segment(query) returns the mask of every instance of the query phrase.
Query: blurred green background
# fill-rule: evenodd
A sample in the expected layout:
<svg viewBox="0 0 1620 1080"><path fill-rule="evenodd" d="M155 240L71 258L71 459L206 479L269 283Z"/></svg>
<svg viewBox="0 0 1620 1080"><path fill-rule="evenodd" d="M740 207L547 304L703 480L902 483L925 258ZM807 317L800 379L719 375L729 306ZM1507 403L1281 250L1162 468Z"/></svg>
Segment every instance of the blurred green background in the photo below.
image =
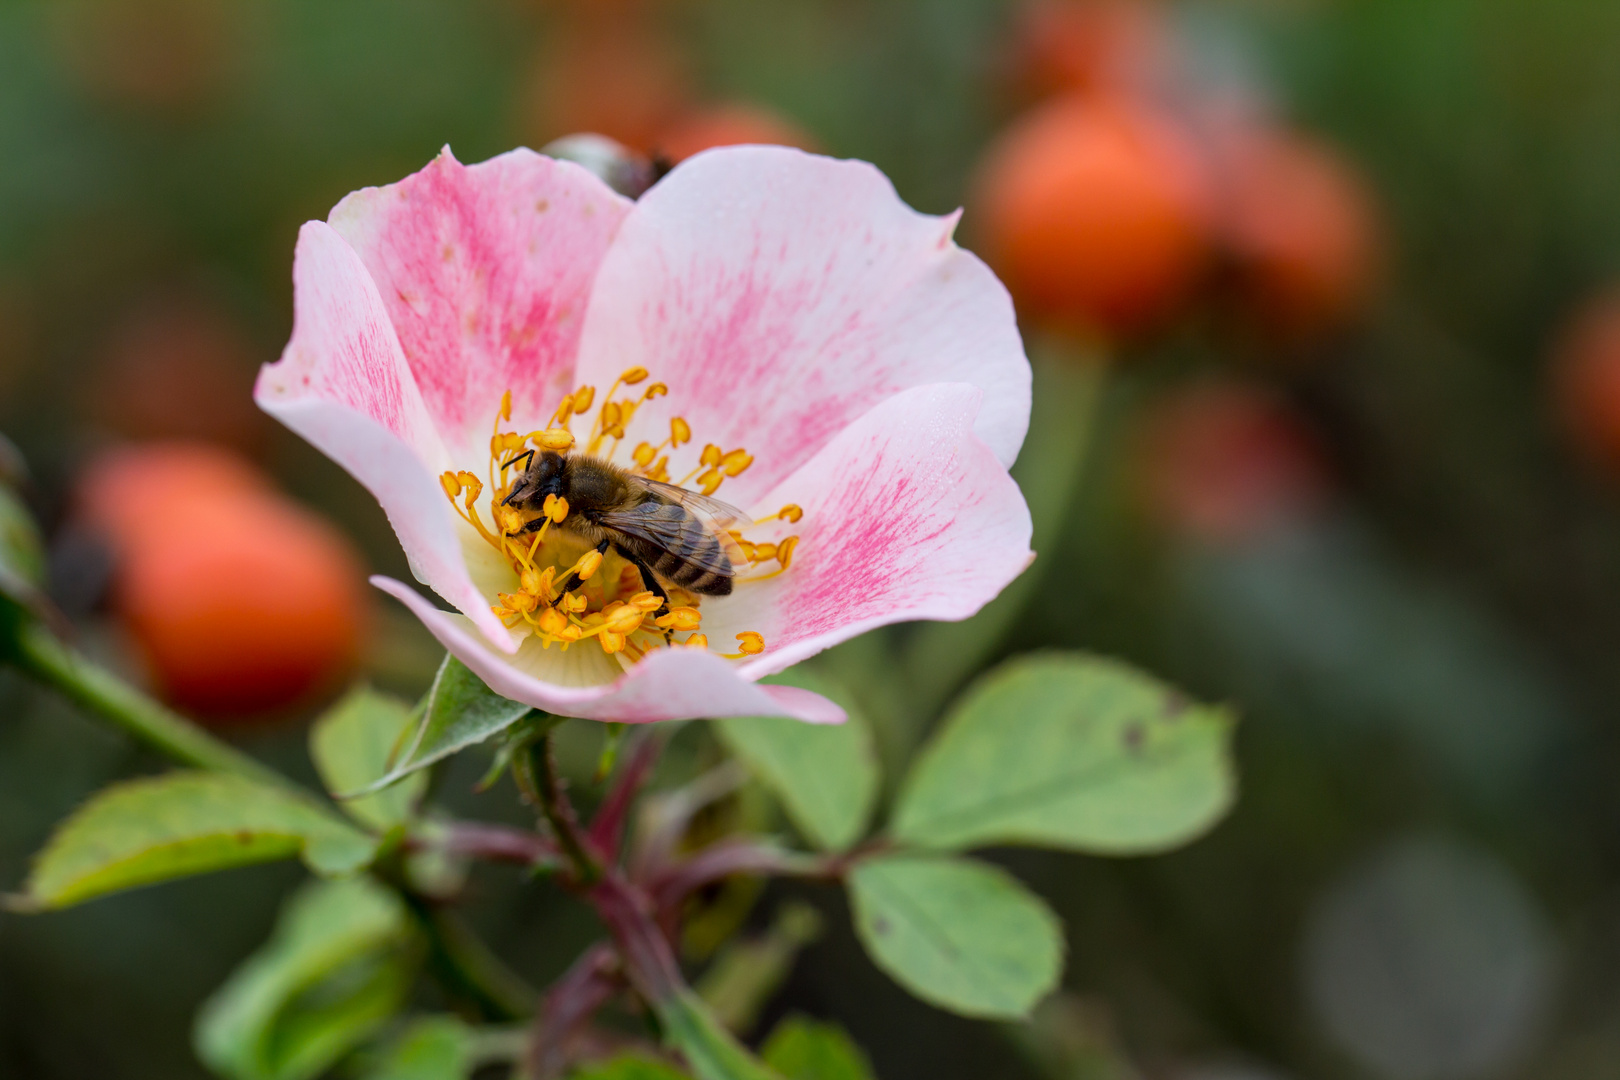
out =
<svg viewBox="0 0 1620 1080"><path fill-rule="evenodd" d="M1048 411L1027 454L1087 455L1072 486L1063 464L1025 458L1019 478L1058 490L1037 502L1041 582L992 655L1058 645L1116 654L1241 712L1239 808L1213 835L1172 856L1132 862L1008 851L1002 861L1052 900L1069 927L1068 993L1022 1033L953 1018L915 1002L865 963L835 893L782 887L823 907L829 924L771 1010L802 1009L844 1022L885 1077L1428 1078L1620 1075L1620 497L1607 474L1563 437L1547 359L1570 312L1620 270L1620 12L1610 0L1210 0L1164 8L1198 95L1234 88L1346 153L1381 207L1386 250L1384 277L1354 326L1284 350L1263 346L1202 310L1112 350L1096 410ZM622 105L632 127L688 102L739 101L775 110L827 153L873 160L916 208L940 214L966 202L963 241L975 244L971 176L987 145L1030 102L1017 88L1019 6L1000 0L678 0L644 5L528 0L9 0L0 6L0 425L31 461L33 504L54 527L87 456L116 437L184 433L233 443L356 540L372 569L403 577L405 562L372 499L312 449L256 417L247 398L256 366L276 357L291 325L290 259L297 228L355 188L398 180L449 143L463 162L550 140ZM263 936L297 871L283 865L165 886L45 917L0 916L0 1076L47 1080L199 1077L187 1036L195 1006ZM1143 508L1144 433L1167 399L1215 379L1263 396L1313 447L1310 507L1215 538ZM0 672L0 886L14 888L53 823L107 780L156 766L55 699ZM497 873L476 879L470 911L516 967L543 981L597 933L586 910ZM422 631L378 601L366 664L373 679L405 694L424 689L437 656ZM208 378L172 387L176 406L141 398L138 339L207 355ZM1029 326L1046 388L1074 379L1098 353ZM515 816L511 789L471 797L479 760L452 768L440 789L469 815ZM296 721L239 736L289 769L306 770ZM918 719L877 691L867 705L892 744ZM117 638L87 606L83 633L116 659ZM925 649L929 640L900 631L882 644ZM860 670L860 644L834 659Z"/></svg>

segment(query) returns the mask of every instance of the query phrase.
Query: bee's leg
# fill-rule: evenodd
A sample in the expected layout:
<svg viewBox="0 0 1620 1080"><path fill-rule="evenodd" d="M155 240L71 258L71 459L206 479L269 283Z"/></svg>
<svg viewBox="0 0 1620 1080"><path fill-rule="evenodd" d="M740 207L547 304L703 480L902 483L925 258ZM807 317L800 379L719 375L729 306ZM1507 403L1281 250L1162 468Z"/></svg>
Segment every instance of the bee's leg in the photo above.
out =
<svg viewBox="0 0 1620 1080"><path fill-rule="evenodd" d="M557 596L560 597L578 587L581 583L576 573L571 572L560 584ZM597 545L596 550L598 554L605 555L612 542L608 539L604 539ZM541 521L546 520L541 517Z"/></svg>
<svg viewBox="0 0 1620 1080"><path fill-rule="evenodd" d="M509 537L515 537L524 535L540 530L549 519L543 515L527 523L518 530L514 532L505 534Z"/></svg>
<svg viewBox="0 0 1620 1080"><path fill-rule="evenodd" d="M661 606L652 613L654 618L663 615L674 607L668 594L645 561L621 545L614 544L614 550L637 569L647 590L661 600ZM671 639L671 631L664 629L663 634L667 643Z"/></svg>

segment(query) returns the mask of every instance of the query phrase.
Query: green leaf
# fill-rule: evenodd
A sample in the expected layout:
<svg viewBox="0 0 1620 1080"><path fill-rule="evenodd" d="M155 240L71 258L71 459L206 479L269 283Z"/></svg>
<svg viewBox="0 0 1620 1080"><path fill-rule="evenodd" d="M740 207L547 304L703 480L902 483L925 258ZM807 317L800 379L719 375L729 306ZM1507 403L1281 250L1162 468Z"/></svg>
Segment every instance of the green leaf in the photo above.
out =
<svg viewBox="0 0 1620 1080"><path fill-rule="evenodd" d="M61 824L35 861L20 904L27 909L61 908L113 892L194 874L300 855L313 871L328 875L352 872L366 865L375 852L375 841L327 808L292 791L231 774L176 771L163 776L129 781L104 789Z"/></svg>
<svg viewBox="0 0 1620 1080"><path fill-rule="evenodd" d="M1076 654L1046 654L1007 662L972 686L916 761L901 791L890 830L895 838L907 844L938 849L960 849L995 844L1028 844L1111 854L1161 851L1184 843L1210 828L1231 806L1236 788L1228 747L1234 720L1228 710L1192 704L1168 686L1119 662Z"/></svg>
<svg viewBox="0 0 1620 1080"><path fill-rule="evenodd" d="M689 1075L663 1063L637 1055L624 1055L605 1062L591 1065L570 1074L570 1080L690 1080Z"/></svg>
<svg viewBox="0 0 1620 1080"><path fill-rule="evenodd" d="M665 1044L680 1053L697 1080L783 1080L780 1076L763 1064L731 1035L696 994L687 989L650 1003L660 1022Z"/></svg>
<svg viewBox="0 0 1620 1080"><path fill-rule="evenodd" d="M363 1080L461 1080L470 1073L474 1065L474 1039L472 1029L453 1016L435 1016L417 1020L386 1050L379 1061L362 1073Z"/></svg>
<svg viewBox="0 0 1620 1080"><path fill-rule="evenodd" d="M781 1021L771 1034L762 1049L763 1060L787 1080L875 1080L869 1059L839 1025L815 1021L801 1016L794 1016Z"/></svg>
<svg viewBox="0 0 1620 1080"><path fill-rule="evenodd" d="M844 850L864 834L879 789L880 774L869 726L840 688L807 672L795 671L778 680L823 694L845 708L850 718L843 725L816 725L785 717L729 718L712 722L722 741L758 778L775 792L794 825L811 843L824 850Z"/></svg>
<svg viewBox="0 0 1620 1080"><path fill-rule="evenodd" d="M403 702L360 685L318 719L310 732L310 753L328 790L335 794L358 790L384 777L412 721L411 709ZM359 822L382 832L408 819L426 787L428 776L420 772L383 791L344 802L342 807Z"/></svg>
<svg viewBox="0 0 1620 1080"><path fill-rule="evenodd" d="M453 656L447 655L430 690L420 725L407 748L381 778L346 794L350 797L371 794L462 749L480 742L508 728L531 711L529 706L502 697L489 688L480 678Z"/></svg>
<svg viewBox="0 0 1620 1080"><path fill-rule="evenodd" d="M406 1001L413 979L418 949L404 905L393 893L364 877L307 884L286 903L272 938L245 962L203 1006L193 1035L197 1054L208 1067L231 1080L306 1080L319 1075L383 1026Z"/></svg>
<svg viewBox="0 0 1620 1080"><path fill-rule="evenodd" d="M59 631L65 621L44 591L46 563L44 549L37 526L32 515L13 490L0 479L0 605L15 605L10 615L0 611L8 622L13 622L20 609L47 621Z"/></svg>
<svg viewBox="0 0 1620 1080"><path fill-rule="evenodd" d="M873 961L916 997L965 1016L1006 1019L1023 1017L1057 982L1062 967L1063 939L1059 922L1044 902L1003 871L980 862L948 856L896 854L859 861L847 879L857 932Z"/></svg>

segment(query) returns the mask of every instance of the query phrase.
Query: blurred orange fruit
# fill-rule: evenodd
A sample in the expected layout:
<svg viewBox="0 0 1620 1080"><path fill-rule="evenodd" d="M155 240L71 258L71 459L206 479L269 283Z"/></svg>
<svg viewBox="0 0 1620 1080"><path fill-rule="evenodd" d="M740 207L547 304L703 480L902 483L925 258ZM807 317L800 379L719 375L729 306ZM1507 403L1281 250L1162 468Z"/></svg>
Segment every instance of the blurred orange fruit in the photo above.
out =
<svg viewBox="0 0 1620 1080"><path fill-rule="evenodd" d="M161 697L211 723L258 717L303 701L342 678L356 664L361 644L364 603L360 560L332 526L283 497L250 464L224 451L195 443L117 450L89 470L79 492L84 521L110 539L117 559L112 599L114 611L139 648Z"/></svg>
<svg viewBox="0 0 1620 1080"><path fill-rule="evenodd" d="M661 133L685 107L691 95L686 64L674 44L657 31L655 24L632 9L606 8L600 11L582 10L560 24L537 59L528 101L536 146L573 133L603 134L641 153L651 153Z"/></svg>
<svg viewBox="0 0 1620 1080"><path fill-rule="evenodd" d="M1329 490L1327 471L1314 437L1292 411L1265 390L1240 383L1222 381L1188 386L1157 402L1144 419L1139 450L1141 489L1150 510L1173 531L1208 541L1227 542L1248 539L1318 507Z"/></svg>
<svg viewBox="0 0 1620 1080"><path fill-rule="evenodd" d="M1354 167L1327 144L1290 131L1252 127L1217 140L1220 233L1233 271L1239 301L1260 327L1274 336L1289 339L1309 338L1339 327L1363 309L1376 277L1381 233L1372 197Z"/></svg>
<svg viewBox="0 0 1620 1080"><path fill-rule="evenodd" d="M1597 467L1620 477L1620 283L1591 296L1572 313L1557 337L1551 358L1553 389L1560 422L1580 452Z"/></svg>
<svg viewBox="0 0 1620 1080"><path fill-rule="evenodd" d="M1187 136L1174 123L1145 105L1116 97L1072 95L1050 102L1020 120L991 147L976 180L977 227L987 259L1003 278L1025 316L1114 335L1139 331L1167 317L1184 300L1204 270L1209 249L1208 194L1203 164Z"/></svg>
<svg viewBox="0 0 1620 1080"><path fill-rule="evenodd" d="M815 149L814 140L792 120L768 108L734 101L687 111L676 119L657 139L657 150L672 162L679 162L703 150L724 146L756 144L789 146L807 150Z"/></svg>
<svg viewBox="0 0 1620 1080"><path fill-rule="evenodd" d="M1161 6L1141 0L1035 0L1022 8L1015 27L1012 63L1014 81L1021 92L1041 97L1070 91L1138 91L1154 84L1169 63L1168 34Z"/></svg>

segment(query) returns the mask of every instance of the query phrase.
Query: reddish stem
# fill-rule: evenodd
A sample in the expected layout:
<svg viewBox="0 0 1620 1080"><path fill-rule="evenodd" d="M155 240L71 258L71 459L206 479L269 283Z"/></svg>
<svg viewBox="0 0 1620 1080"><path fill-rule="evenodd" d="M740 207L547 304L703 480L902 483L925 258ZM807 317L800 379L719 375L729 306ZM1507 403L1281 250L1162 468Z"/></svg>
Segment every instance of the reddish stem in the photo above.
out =
<svg viewBox="0 0 1620 1080"><path fill-rule="evenodd" d="M555 844L541 835L501 825L478 822L458 822L450 826L442 841L421 837L412 837L406 843L413 852L441 847L451 852L491 861L530 866L560 866L560 854Z"/></svg>
<svg viewBox="0 0 1620 1080"><path fill-rule="evenodd" d="M618 992L622 985L618 957L613 947L602 941L589 948L547 992L533 1025L525 1075L528 1080L551 1080L562 1075L570 1063L569 1046L570 1036Z"/></svg>
<svg viewBox="0 0 1620 1080"><path fill-rule="evenodd" d="M750 873L820 879L837 879L846 869L846 859L836 856L812 856L762 844L750 839L727 839L709 845L688 858L673 864L645 884L659 914L672 913L694 891L733 874Z"/></svg>
<svg viewBox="0 0 1620 1080"><path fill-rule="evenodd" d="M611 862L617 859L626 823L637 796L650 775L667 741L661 732L655 730L635 734L632 749L590 826L588 838L593 847L602 853L605 860Z"/></svg>

